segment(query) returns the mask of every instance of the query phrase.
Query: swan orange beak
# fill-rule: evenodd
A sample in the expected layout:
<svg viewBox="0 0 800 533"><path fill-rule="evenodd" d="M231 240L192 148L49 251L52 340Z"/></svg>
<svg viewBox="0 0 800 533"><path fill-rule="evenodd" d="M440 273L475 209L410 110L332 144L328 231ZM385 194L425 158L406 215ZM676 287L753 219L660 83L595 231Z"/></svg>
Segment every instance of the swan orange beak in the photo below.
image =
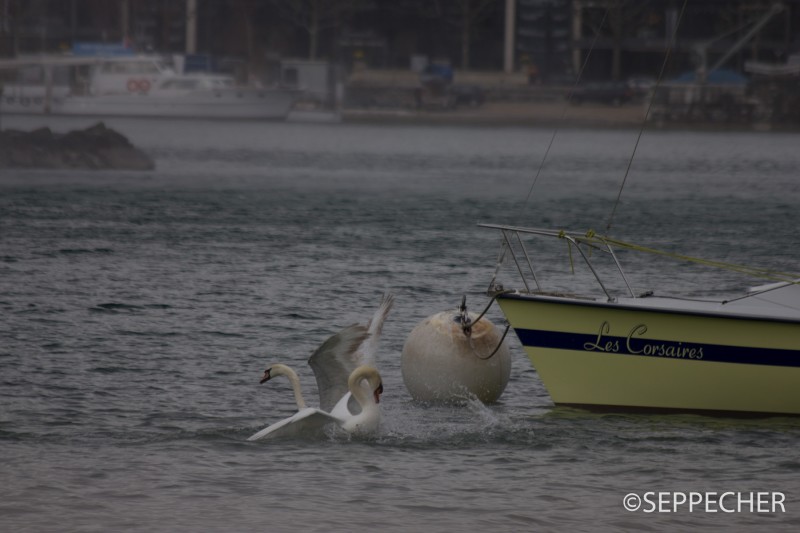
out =
<svg viewBox="0 0 800 533"><path fill-rule="evenodd" d="M270 371L271 369L269 368L267 369L266 369L262 378L259 382L259 384L262 384L271 379Z"/></svg>
<svg viewBox="0 0 800 533"><path fill-rule="evenodd" d="M380 396L383 392L383 386L381 382L378 387L375 389L374 394L374 399L376 404L380 403Z"/></svg>

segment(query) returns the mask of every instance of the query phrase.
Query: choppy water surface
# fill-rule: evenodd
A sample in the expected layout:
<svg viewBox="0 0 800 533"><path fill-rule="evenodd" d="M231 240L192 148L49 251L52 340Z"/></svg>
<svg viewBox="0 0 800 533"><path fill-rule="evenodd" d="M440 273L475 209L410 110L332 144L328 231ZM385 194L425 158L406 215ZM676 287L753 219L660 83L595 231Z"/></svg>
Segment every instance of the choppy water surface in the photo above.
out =
<svg viewBox="0 0 800 533"><path fill-rule="evenodd" d="M400 354L406 335L424 316L456 306L464 293L474 310L482 309L499 248L498 234L475 226L479 221L604 230L626 168L637 132L562 130L526 204L525 200L552 131L517 128L398 127L118 120L108 122L156 157L156 172L4 171L0 175L0 479L0 526L5 531L465 531L759 529L796 530L800 522L800 421L788 418L736 420L684 415L593 414L553 407L534 370L512 338L513 375L500 404L429 407L411 402L400 375ZM644 135L612 224L616 237L714 259L797 271L800 196L798 136L777 134L651 132ZM379 363L384 379L384 426L378 436L361 441L335 436L321 441L245 442L250 433L293 412L293 399L286 381L257 385L264 366L277 359L294 365L311 399L316 391L306 359L315 346L341 327L370 317L384 290L396 293L396 306L386 326ZM786 494L786 513L630 513L622 507L623 496L648 491L779 491ZM760 282L669 263L631 259L634 284L664 293L714 295ZM555 286L570 286L569 262L561 242L541 264ZM5 118L4 127L32 127L35 121ZM52 125L62 131L84 123L63 120ZM514 285L513 271L502 271L502 282Z"/></svg>

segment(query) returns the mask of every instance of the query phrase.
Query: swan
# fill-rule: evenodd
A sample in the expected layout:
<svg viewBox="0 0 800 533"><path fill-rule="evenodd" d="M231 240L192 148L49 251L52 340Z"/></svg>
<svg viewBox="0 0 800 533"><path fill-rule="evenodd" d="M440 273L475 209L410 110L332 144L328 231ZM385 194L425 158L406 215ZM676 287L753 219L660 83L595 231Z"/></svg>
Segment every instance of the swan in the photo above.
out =
<svg viewBox="0 0 800 533"><path fill-rule="evenodd" d="M348 380L349 395L343 396L332 411L332 415L341 421L340 426L350 434L363 435L375 432L379 427L382 417L381 411L379 407L380 396L384 391L380 375L377 369L371 366L363 365L352 372ZM360 408L357 414L349 407L350 396L354 398ZM363 387L366 382L367 388Z"/></svg>
<svg viewBox="0 0 800 533"><path fill-rule="evenodd" d="M252 436L248 440L257 440L266 436L288 435L318 431L334 422L349 432L364 433L375 430L380 422L379 397L383 390L379 373L375 367L375 360L383 325L393 304L394 298L392 294L385 294L379 307L366 325L352 324L326 340L309 358L308 363L314 372L320 399L320 408L309 408L304 399L297 374L288 366L278 363L267 369L259 383L263 383L278 375L286 375L291 383L298 409L296 414L268 427Z"/></svg>
<svg viewBox="0 0 800 533"><path fill-rule="evenodd" d="M353 325L345 328L339 333L326 340L311 356L308 361L314 373L320 398L320 407L324 410L333 412L336 406L341 408L348 404L350 413L357 414L360 405L352 399L349 391L348 380L353 371L360 366L372 366L377 368L376 357L383 326L394 302L394 295L385 293L379 306L366 325ZM349 401L340 405L340 401L347 395ZM339 411L339 416L344 416L348 413Z"/></svg>
<svg viewBox="0 0 800 533"><path fill-rule="evenodd" d="M250 436L247 440L252 441L268 438L287 437L318 434L331 424L335 424L351 434L362 435L374 432L379 426L381 419L381 413L378 405L383 391L382 381L379 372L374 367L363 365L355 369L348 378L349 392L360 406L360 412L356 414L348 413L344 416L337 416L317 408L309 407L305 404L297 374L287 365L277 363L268 368L264 374L261 383L268 381L276 376L283 375L287 376L291 384L299 411L292 416L275 423ZM344 396L340 401L343 406L335 406L339 413L346 413L348 397ZM363 385L364 380L368 383L370 389L365 389Z"/></svg>

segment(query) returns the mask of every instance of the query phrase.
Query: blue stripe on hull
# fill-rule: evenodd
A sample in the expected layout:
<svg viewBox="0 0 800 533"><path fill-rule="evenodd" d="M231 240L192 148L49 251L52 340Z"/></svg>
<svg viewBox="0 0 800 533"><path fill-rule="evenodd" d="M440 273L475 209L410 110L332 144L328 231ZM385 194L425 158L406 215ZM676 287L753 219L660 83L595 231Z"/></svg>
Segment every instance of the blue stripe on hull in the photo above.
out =
<svg viewBox="0 0 800 533"><path fill-rule="evenodd" d="M515 329L518 338L525 347L557 349L579 351L620 354L625 355L723 363L794 367L800 367L800 351L794 350L746 347L699 343L687 343L675 341L604 335L601 340L597 334L570 333L528 329Z"/></svg>

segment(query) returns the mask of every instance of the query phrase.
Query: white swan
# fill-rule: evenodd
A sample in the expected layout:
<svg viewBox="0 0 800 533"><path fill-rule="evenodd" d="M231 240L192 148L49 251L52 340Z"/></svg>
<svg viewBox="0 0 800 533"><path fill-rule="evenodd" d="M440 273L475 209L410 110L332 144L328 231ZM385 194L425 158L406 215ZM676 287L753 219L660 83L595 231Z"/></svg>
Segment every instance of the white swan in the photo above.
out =
<svg viewBox="0 0 800 533"><path fill-rule="evenodd" d="M249 440L256 440L268 435L273 436L315 432L335 422L349 432L363 433L375 430L380 422L380 411L377 405L382 388L380 376L375 366L375 357L383 325L393 304L394 297L387 293L383 298L380 306L366 325L352 325L327 339L309 358L308 363L314 372L320 398L320 409L310 408L305 403L297 374L286 365L276 364L266 370L261 384L277 375L286 375L291 382L299 412L251 436Z"/></svg>
<svg viewBox="0 0 800 533"><path fill-rule="evenodd" d="M246 440L251 441L270 438L320 434L328 425L335 424L352 434L362 435L375 431L380 424L381 413L378 405L383 388L380 375L374 367L364 365L359 367L352 372L348 380L349 391L360 406L360 412L356 414L347 413L347 416L337 416L317 408L307 407L304 400L297 374L288 366L281 364L274 364L266 370L261 384L279 375L284 375L289 378L299 409L296 414L271 425L252 435ZM370 394L362 385L365 380L369 385ZM345 413L346 405L338 408L340 413ZM347 404L347 397L343 397L340 403Z"/></svg>
<svg viewBox="0 0 800 533"><path fill-rule="evenodd" d="M333 412L345 395L350 398L348 380L353 371L360 366L366 365L376 367L376 355L384 323L393 305L394 295L385 294L379 307L366 325L352 325L326 340L311 356L308 361L315 375L320 399L320 407L324 410ZM350 413L357 413L359 409L357 402L350 400L348 404Z"/></svg>

